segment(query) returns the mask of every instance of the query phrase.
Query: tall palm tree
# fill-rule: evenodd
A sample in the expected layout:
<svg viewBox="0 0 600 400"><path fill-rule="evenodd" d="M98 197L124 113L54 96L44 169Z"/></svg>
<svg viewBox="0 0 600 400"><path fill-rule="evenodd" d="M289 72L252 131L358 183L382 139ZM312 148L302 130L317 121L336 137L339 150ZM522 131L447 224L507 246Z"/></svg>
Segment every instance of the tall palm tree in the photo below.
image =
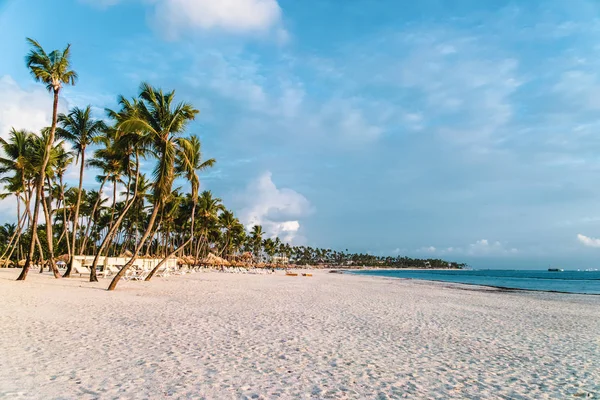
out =
<svg viewBox="0 0 600 400"><path fill-rule="evenodd" d="M112 160L113 169L123 172L128 176L127 181L125 206L114 223L112 213L108 231L94 257L90 281L96 281L95 272L99 258L104 250L109 244L132 206L138 203L138 192L145 194L148 186L144 175L140 173L140 157L145 156L148 143L148 137L145 132L133 126L127 126L126 122L137 116L138 99L129 100L120 95L119 100L121 111L106 110L108 116L115 121L117 128L112 128L106 132L111 133L114 139L111 143L111 150L104 155ZM132 184L134 189L132 194L131 189ZM134 172L135 178L131 179Z"/></svg>
<svg viewBox="0 0 600 400"><path fill-rule="evenodd" d="M58 117L58 122L60 126L57 130L57 135L72 144L75 152L76 162L80 162L78 193L73 220L73 224L71 254L69 254L69 262L63 277L70 277L74 257L76 253L76 242L77 228L82 196L82 187L84 175L85 159L86 148L93 143L96 137L105 129L105 125L103 121L92 118L90 105L84 109L76 107L70 110L69 114L60 114Z"/></svg>
<svg viewBox="0 0 600 400"><path fill-rule="evenodd" d="M166 93L159 89L154 88L146 83L142 83L140 90L140 100L132 114L126 120L119 123L119 128L131 131L139 131L144 132L149 136L151 149L158 161L153 173L154 177L153 187L154 201L154 207L145 231L136 245L132 257L113 279L107 290L114 290L119 281L133 264L153 229L156 218L165 198L170 194L175 176L175 136L182 134L185 130L189 121L193 120L199 111L190 104L184 103L174 104L174 91Z"/></svg>
<svg viewBox="0 0 600 400"><path fill-rule="evenodd" d="M58 114L59 94L64 84L74 85L77 78L76 72L70 69L70 44L63 51L55 50L47 54L38 42L27 37L27 41L32 48L26 57L26 64L35 80L44 83L48 91L53 93L53 105L52 120L47 145L46 143L47 150L35 183L36 196L33 217L31 223L31 241L25 264L17 280L25 280L35 251L35 240L37 233L37 222L42 192L45 181L45 173L55 136Z"/></svg>
<svg viewBox="0 0 600 400"><path fill-rule="evenodd" d="M63 142L55 143L48 149L49 135L49 128L42 129L41 136L35 135L32 136L32 149L30 158L34 171L39 171L42 167L44 160L47 160L46 169L44 172L48 186L48 198L46 195L44 188L42 188L40 202L43 207L43 211L46 224L45 228L47 241L48 259L48 263L55 277L60 279L60 274L54 262L54 242L52 218L51 180L55 178L56 174L58 158L62 153ZM43 263L40 267L40 273L43 272ZM46 154L49 150L50 154Z"/></svg>
<svg viewBox="0 0 600 400"><path fill-rule="evenodd" d="M220 255L224 253L224 251L226 255L228 250L231 243L231 239L235 228L239 223L233 212L229 210L225 210L219 215L218 220L220 225L224 232L223 241L223 247L219 254Z"/></svg>
<svg viewBox="0 0 600 400"><path fill-rule="evenodd" d="M209 233L213 230L217 230L218 213L226 210L220 198L213 197L211 191L204 190L200 195L198 203L200 222L200 239L197 244L195 258L198 259L203 246L208 244Z"/></svg>
<svg viewBox="0 0 600 400"><path fill-rule="evenodd" d="M255 257L259 260L262 246L262 240L264 233L263 229L261 225L255 225L252 227L250 240L253 253Z"/></svg>
<svg viewBox="0 0 600 400"><path fill-rule="evenodd" d="M171 252L158 264L144 280L149 281L160 267L165 263L167 259L185 247L189 244L193 246L194 230L195 217L200 183L198 172L203 171L213 166L217 162L214 158L204 161L202 159L201 143L199 138L195 134L188 138L179 138L176 140L177 148L177 153L175 169L176 174L184 176L191 186L191 195L192 203L190 229L190 238Z"/></svg>
<svg viewBox="0 0 600 400"><path fill-rule="evenodd" d="M8 141L0 137L0 147L5 157L0 157L0 175L2 175L1 181L9 192L14 194L19 202L22 193L24 197L26 210L30 208L28 192L28 182L32 174L33 168L31 161L32 133L22 130L18 131L13 128L9 133ZM19 225L19 234L22 227L20 214L18 215ZM27 213L23 213L24 218ZM10 175L5 175L9 173L13 173Z"/></svg>
<svg viewBox="0 0 600 400"><path fill-rule="evenodd" d="M60 245L63 235L66 240L67 250L68 254L71 254L70 243L67 230L67 208L65 202L65 191L64 176L68 167L73 160L73 156L71 152L65 150L62 146L57 150L56 163L56 175L58 182L59 189L58 198L58 202L57 209L62 209L63 231L56 245Z"/></svg>

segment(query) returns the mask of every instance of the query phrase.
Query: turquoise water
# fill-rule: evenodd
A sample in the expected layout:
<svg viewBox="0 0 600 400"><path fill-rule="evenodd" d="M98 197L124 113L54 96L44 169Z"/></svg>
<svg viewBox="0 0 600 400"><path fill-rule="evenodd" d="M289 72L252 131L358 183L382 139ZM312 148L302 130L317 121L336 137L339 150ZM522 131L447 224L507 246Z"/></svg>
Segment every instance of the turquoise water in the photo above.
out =
<svg viewBox="0 0 600 400"><path fill-rule="evenodd" d="M353 273L376 276L449 282L479 285L513 289L589 294L600 294L600 271L570 271L558 272L523 270L366 270L364 271L351 271Z"/></svg>

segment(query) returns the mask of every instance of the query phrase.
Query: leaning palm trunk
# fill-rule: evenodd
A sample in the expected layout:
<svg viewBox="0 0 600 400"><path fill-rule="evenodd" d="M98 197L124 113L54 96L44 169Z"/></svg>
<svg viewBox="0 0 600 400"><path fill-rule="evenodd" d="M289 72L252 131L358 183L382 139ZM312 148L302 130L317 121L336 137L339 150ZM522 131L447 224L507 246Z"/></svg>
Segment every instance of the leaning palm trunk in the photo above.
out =
<svg viewBox="0 0 600 400"><path fill-rule="evenodd" d="M150 273L145 279L145 281L150 281L151 279L158 270L159 269L165 264L167 260L180 251L191 241L190 237L184 244L175 249L170 253L165 256L153 269Z"/></svg>
<svg viewBox="0 0 600 400"><path fill-rule="evenodd" d="M126 265L121 268L121 269L113 279L110 284L107 290L111 291L115 289L117 285L120 280L137 259L140 251L144 245L150 234L152 230L160 207L159 204L154 204L154 208L149 221L147 228L139 242L136 246L133 255Z"/></svg>
<svg viewBox="0 0 600 400"><path fill-rule="evenodd" d="M17 215L19 216L18 221L17 228L11 238L9 242L5 251L0 258L1 263L0 267L8 267L8 264L11 258L13 253L16 248L19 241L22 229L25 223L26 217L25 212L21 217L20 210L20 202L17 198ZM7 253L10 255L5 259Z"/></svg>
<svg viewBox="0 0 600 400"><path fill-rule="evenodd" d="M107 175L102 182L98 191L98 197L95 202L91 213L92 219L93 219L96 214L97 209L102 195L104 186L108 178ZM87 241L89 236L90 229L92 225L92 221L91 221L87 225L83 238L80 250L80 254L86 250ZM114 204L113 207L114 210ZM95 225L95 220L94 223Z"/></svg>
<svg viewBox="0 0 600 400"><path fill-rule="evenodd" d="M61 197L63 213L63 234L65 234L65 239L66 241L68 254L71 254L71 250L69 237L67 229L68 222L66 210L66 206L64 188L63 176L61 174L60 178L61 192Z"/></svg>
<svg viewBox="0 0 600 400"><path fill-rule="evenodd" d="M52 224L49 207L45 197L43 197L42 200L43 209L46 223L47 243L49 255L49 259L48 260L50 269L51 269L55 278L57 279L62 278L54 262L53 237L53 233ZM43 263L40 269L40 273L43 272Z"/></svg>
<svg viewBox="0 0 600 400"><path fill-rule="evenodd" d="M81 154L81 162L79 176L78 194L76 203L75 207L75 211L73 221L72 244L71 248L71 252L69 256L69 262L66 270L63 277L70 277L71 272L76 251L77 223L78 225L79 211L81 202L82 190L82 186L84 170L84 151Z"/></svg>
<svg viewBox="0 0 600 400"><path fill-rule="evenodd" d="M168 259L186 247L193 239L194 223L194 219L196 204L194 201L192 209L191 226L191 233L190 238L186 241L180 246L175 249L159 262L159 264L155 266L148 276L145 279L145 281L150 281L151 279L158 270Z"/></svg>
<svg viewBox="0 0 600 400"><path fill-rule="evenodd" d="M91 270L90 278L90 282L97 282L98 280L95 272L98 262L99 256L100 258L102 252L109 243L111 243L113 237L118 230L120 225L124 219L132 205L135 203L137 196L138 191L139 167L139 159L137 159L137 165L135 183L135 187L132 199L128 202L126 198L126 206L121 213L117 219L104 238L94 258ZM129 189L130 185L128 185L127 196L129 196Z"/></svg>
<svg viewBox="0 0 600 400"><path fill-rule="evenodd" d="M34 204L34 209L33 218L31 222L31 242L29 247L29 251L26 258L26 262L17 280L25 280L30 267L35 250L35 239L37 236L37 219L39 215L39 209L45 178L45 171L47 167L54 142L57 120L58 105L60 88L54 88L53 110L52 123L48 140L46 144L46 149L40 169L39 175L36 181L36 196Z"/></svg>

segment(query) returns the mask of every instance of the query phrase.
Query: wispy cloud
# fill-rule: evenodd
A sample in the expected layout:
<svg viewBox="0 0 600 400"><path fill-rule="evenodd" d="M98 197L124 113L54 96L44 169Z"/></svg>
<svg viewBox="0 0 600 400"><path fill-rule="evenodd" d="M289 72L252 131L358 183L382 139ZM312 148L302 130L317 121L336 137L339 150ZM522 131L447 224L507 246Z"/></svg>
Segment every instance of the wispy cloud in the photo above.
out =
<svg viewBox="0 0 600 400"><path fill-rule="evenodd" d="M578 241L584 245L585 246L589 247L600 248L600 239L586 236L578 233L577 237Z"/></svg>
<svg viewBox="0 0 600 400"><path fill-rule="evenodd" d="M442 256L451 256L449 255L464 256L482 257L493 256L500 256L513 255L518 253L517 249L513 247L508 247L504 244L498 241L491 242L486 239L481 239L466 246L452 247L446 247L442 248L431 246L423 247L418 249L416 253L423 253L436 254Z"/></svg>

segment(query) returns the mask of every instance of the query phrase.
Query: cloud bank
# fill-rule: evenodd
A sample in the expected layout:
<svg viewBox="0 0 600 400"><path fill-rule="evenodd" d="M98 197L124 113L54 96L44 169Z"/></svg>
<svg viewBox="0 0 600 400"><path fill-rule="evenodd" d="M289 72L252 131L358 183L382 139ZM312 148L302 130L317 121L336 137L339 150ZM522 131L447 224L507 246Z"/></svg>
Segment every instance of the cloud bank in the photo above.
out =
<svg viewBox="0 0 600 400"><path fill-rule="evenodd" d="M261 175L247 187L246 191L239 196L239 201L246 204L240 211L240 220L249 230L254 225L262 225L268 237L278 237L285 242L297 244L302 243L305 239L300 235L301 219L312 213L312 207L307 199L301 194L289 188L278 188L273 181L271 172L267 171Z"/></svg>

